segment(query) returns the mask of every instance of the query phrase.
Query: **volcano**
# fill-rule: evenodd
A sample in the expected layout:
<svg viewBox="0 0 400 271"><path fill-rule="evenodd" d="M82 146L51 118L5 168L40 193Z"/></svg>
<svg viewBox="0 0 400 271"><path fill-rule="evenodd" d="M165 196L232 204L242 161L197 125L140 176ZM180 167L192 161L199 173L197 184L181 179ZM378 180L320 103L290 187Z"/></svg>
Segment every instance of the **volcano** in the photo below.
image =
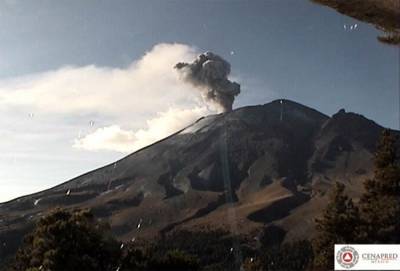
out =
<svg viewBox="0 0 400 271"><path fill-rule="evenodd" d="M264 228L273 227L283 233L282 240L308 239L314 236L314 220L322 211L327 202L327 195L335 181L344 183L350 197L357 198L361 194L363 181L373 175L373 153L383 127L360 115L342 110L330 117L313 109L289 100L277 100L264 105L243 107L226 113L204 117L189 126L162 140L135 152L116 162L80 176L50 189L0 204L0 259L4 259L16 251L25 233L29 231L37 220L55 207L68 208L90 208L97 218L110 223L113 232L121 241L139 237L148 238L180 229L195 230L206 228L224 228L234 233L256 238Z"/></svg>

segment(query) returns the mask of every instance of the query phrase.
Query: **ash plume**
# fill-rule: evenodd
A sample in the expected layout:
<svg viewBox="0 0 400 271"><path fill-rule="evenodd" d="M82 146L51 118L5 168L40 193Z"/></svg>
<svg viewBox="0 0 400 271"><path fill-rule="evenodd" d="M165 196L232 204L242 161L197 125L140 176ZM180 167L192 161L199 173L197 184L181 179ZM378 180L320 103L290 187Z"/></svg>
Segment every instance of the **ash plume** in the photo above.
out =
<svg viewBox="0 0 400 271"><path fill-rule="evenodd" d="M175 68L181 73L183 80L191 84L199 89L204 99L216 105L221 108L224 113L232 110L232 106L235 98L240 92L240 84L233 82L228 79L231 69L229 62L228 62L221 57L211 52L207 52L202 54L201 54L191 63L187 63L181 62L176 64L174 68Z"/></svg>

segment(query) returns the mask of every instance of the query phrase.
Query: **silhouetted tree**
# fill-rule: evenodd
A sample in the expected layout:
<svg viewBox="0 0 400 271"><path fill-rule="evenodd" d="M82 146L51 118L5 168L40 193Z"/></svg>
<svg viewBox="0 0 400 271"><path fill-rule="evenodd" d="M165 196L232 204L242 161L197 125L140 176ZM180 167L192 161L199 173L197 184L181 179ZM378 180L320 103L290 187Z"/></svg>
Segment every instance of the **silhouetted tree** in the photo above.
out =
<svg viewBox="0 0 400 271"><path fill-rule="evenodd" d="M236 253L239 248L241 252L245 249L241 247L242 241L239 236L233 236L228 232L223 230L207 229L199 231L190 231L184 230L178 231L174 231L162 237L156 242L154 250L158 255L158 257L161 257L169 251L177 250L182 251L190 255L194 255L199 259L200 265L203 268L207 267L206 270L238 270L240 264L236 260Z"/></svg>
<svg viewBox="0 0 400 271"><path fill-rule="evenodd" d="M131 243L124 246L124 247L118 270L123 271L167 270L186 270L190 271L199 269L199 263L198 258L183 251L175 249L167 251L163 253L158 252L156 244L147 244L147 247L137 247Z"/></svg>
<svg viewBox="0 0 400 271"><path fill-rule="evenodd" d="M340 183L335 183L335 186L329 202L321 218L316 219L316 227L318 234L313 243L315 258L315 265L329 269L333 268L334 260L334 244L339 244L356 242L358 239L358 229L360 225L360 217L358 208L354 205L352 200L344 192L345 186Z"/></svg>
<svg viewBox="0 0 400 271"><path fill-rule="evenodd" d="M119 269L120 271L131 270L146 270L148 262L151 257L145 250L145 249L138 248L132 244L126 244L123 249L119 265Z"/></svg>
<svg viewBox="0 0 400 271"><path fill-rule="evenodd" d="M400 170L399 159L396 146L396 138L391 134L389 130L384 130L375 155L375 169L374 178L365 182L365 192L360 200L363 222L363 241L369 243L400 243Z"/></svg>
<svg viewBox="0 0 400 271"><path fill-rule="evenodd" d="M117 265L120 253L119 245L116 241L106 234L105 226L99 224L88 211L79 210L70 212L57 209L39 221L34 231L25 238L23 246L19 249L12 267L12 270L20 271L55 270L59 271L84 270L90 271L113 270Z"/></svg>
<svg viewBox="0 0 400 271"><path fill-rule="evenodd" d="M267 270L271 271L292 270L306 270L312 264L313 260L313 249L310 241L304 240L291 243L286 243L282 245L268 248L266 248L256 257L248 257L244 262L243 266L244 270L249 271L256 271Z"/></svg>

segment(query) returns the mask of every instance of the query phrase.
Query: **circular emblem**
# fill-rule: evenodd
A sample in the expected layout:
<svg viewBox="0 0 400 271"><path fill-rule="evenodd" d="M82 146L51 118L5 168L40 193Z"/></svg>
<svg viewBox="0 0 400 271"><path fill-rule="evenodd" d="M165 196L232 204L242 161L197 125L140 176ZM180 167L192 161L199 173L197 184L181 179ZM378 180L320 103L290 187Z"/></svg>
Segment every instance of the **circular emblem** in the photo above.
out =
<svg viewBox="0 0 400 271"><path fill-rule="evenodd" d="M355 266L357 263L359 259L359 255L357 251L352 247L348 246L345 246L339 250L336 256L336 259L339 264L343 267L349 269Z"/></svg>

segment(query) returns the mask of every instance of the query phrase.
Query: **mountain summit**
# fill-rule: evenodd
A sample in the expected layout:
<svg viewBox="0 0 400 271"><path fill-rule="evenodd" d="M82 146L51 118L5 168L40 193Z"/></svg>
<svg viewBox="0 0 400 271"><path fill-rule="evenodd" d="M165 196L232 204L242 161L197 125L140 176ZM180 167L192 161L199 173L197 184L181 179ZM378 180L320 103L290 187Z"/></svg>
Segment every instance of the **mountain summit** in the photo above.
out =
<svg viewBox="0 0 400 271"><path fill-rule="evenodd" d="M182 130L162 140L140 150L116 162L85 174L53 188L4 203L0 205L0 247L0 260L15 251L23 236L39 218L56 206L67 208L91 208L97 217L110 223L113 231L121 240L129 240L135 237L150 237L177 229L197 230L206 227L228 229L235 233L257 237L261 230L272 225L283 230L285 239L307 238L312 237L314 230L314 219L323 209L326 203L326 193L335 181L345 183L351 196L356 197L361 193L362 182L372 174L372 158L376 143L383 128L362 116L342 110L330 117L310 108L288 100L277 100L264 105L243 107L226 113L204 117Z"/></svg>

